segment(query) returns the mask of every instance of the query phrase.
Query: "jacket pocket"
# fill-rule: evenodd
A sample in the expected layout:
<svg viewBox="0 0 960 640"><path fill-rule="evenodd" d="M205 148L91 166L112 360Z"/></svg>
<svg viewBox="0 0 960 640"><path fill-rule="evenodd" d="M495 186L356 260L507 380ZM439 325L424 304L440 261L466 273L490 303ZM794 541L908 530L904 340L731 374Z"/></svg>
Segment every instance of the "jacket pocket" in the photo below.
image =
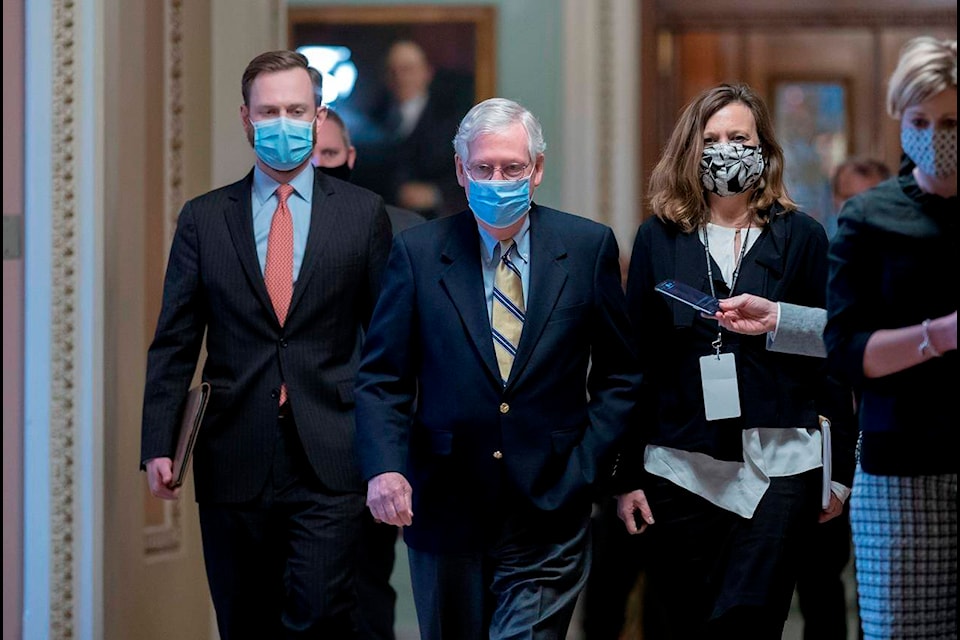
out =
<svg viewBox="0 0 960 640"><path fill-rule="evenodd" d="M577 429L570 429L572 430L555 431L550 434L554 453L563 454L569 453L579 441L581 437L581 431Z"/></svg>

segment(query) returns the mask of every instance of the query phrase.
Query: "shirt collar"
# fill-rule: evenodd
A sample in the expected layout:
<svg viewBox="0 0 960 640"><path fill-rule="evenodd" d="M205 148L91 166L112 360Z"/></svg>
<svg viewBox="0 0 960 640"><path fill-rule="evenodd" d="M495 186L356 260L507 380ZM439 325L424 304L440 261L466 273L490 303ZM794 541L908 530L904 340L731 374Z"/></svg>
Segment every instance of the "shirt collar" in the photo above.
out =
<svg viewBox="0 0 960 640"><path fill-rule="evenodd" d="M525 263L529 264L529 252L530 242L529 238L530 218L529 211L525 216L523 224L513 238L517 245L516 252ZM496 255L495 250L500 241L492 237L489 232L482 227L478 225L479 232L484 253L484 259L488 265L493 261Z"/></svg>
<svg viewBox="0 0 960 640"><path fill-rule="evenodd" d="M261 205L273 196L280 183L269 176L257 165L254 166L253 193L257 203ZM289 183L294 189L294 193L304 200L308 204L312 204L312 198L314 178L314 167L309 162L304 169L291 179Z"/></svg>

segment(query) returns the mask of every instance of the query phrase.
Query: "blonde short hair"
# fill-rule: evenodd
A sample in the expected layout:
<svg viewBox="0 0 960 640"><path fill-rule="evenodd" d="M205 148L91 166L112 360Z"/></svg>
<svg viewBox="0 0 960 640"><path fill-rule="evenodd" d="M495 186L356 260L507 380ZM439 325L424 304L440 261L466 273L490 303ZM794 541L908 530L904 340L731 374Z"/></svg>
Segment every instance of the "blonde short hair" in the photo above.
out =
<svg viewBox="0 0 960 640"><path fill-rule="evenodd" d="M902 48L897 66L889 80L887 98L887 112L893 118L899 120L906 109L923 102L948 88L957 89L957 40L941 40L928 36L920 36L910 40Z"/></svg>

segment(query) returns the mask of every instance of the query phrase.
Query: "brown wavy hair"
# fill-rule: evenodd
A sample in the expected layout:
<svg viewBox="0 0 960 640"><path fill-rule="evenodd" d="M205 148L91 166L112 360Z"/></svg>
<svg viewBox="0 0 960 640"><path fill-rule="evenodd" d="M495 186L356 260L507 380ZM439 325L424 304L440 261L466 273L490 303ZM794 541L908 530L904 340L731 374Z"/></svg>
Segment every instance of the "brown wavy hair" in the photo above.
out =
<svg viewBox="0 0 960 640"><path fill-rule="evenodd" d="M707 122L716 112L732 103L741 103L753 113L765 165L761 179L751 196L749 208L761 225L765 222L762 214L778 203L782 209L778 213L797 209L797 204L789 198L783 179L783 151L775 136L773 124L764 101L746 84L723 84L704 91L685 106L665 148L651 176L648 199L654 214L663 220L676 224L685 232L693 231L703 225L709 217L709 208L700 177L700 163L704 147L704 132Z"/></svg>

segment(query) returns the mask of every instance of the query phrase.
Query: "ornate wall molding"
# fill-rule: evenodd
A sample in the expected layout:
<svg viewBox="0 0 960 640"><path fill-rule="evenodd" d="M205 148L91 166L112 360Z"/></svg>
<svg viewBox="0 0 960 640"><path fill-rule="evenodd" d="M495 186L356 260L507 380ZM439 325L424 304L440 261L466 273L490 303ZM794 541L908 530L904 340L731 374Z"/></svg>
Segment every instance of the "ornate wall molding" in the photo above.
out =
<svg viewBox="0 0 960 640"><path fill-rule="evenodd" d="M183 0L166 0L164 8L164 116L163 139L164 165L164 220L163 225L164 247L170 247L175 230L178 214L184 200L184 72L183 65L184 11ZM183 542L183 518L181 501L175 500L162 502L164 518L161 524L144 527L144 555L150 560L159 560L181 553Z"/></svg>
<svg viewBox="0 0 960 640"><path fill-rule="evenodd" d="M51 638L75 638L75 560L77 492L74 481L77 470L75 464L77 417L78 357L78 278L79 233L77 211L77 87L80 81L76 74L79 62L76 58L77 26L76 3L72 0L58 0L54 6L53 99L51 193L51 347L50 444L50 601L49 626Z"/></svg>
<svg viewBox="0 0 960 640"><path fill-rule="evenodd" d="M164 123L165 209L168 213L165 223L166 247L171 243L176 226L177 217L184 200L184 90L183 15L184 9L183 0L166 0L165 5L165 47L164 51L165 67L165 112Z"/></svg>

